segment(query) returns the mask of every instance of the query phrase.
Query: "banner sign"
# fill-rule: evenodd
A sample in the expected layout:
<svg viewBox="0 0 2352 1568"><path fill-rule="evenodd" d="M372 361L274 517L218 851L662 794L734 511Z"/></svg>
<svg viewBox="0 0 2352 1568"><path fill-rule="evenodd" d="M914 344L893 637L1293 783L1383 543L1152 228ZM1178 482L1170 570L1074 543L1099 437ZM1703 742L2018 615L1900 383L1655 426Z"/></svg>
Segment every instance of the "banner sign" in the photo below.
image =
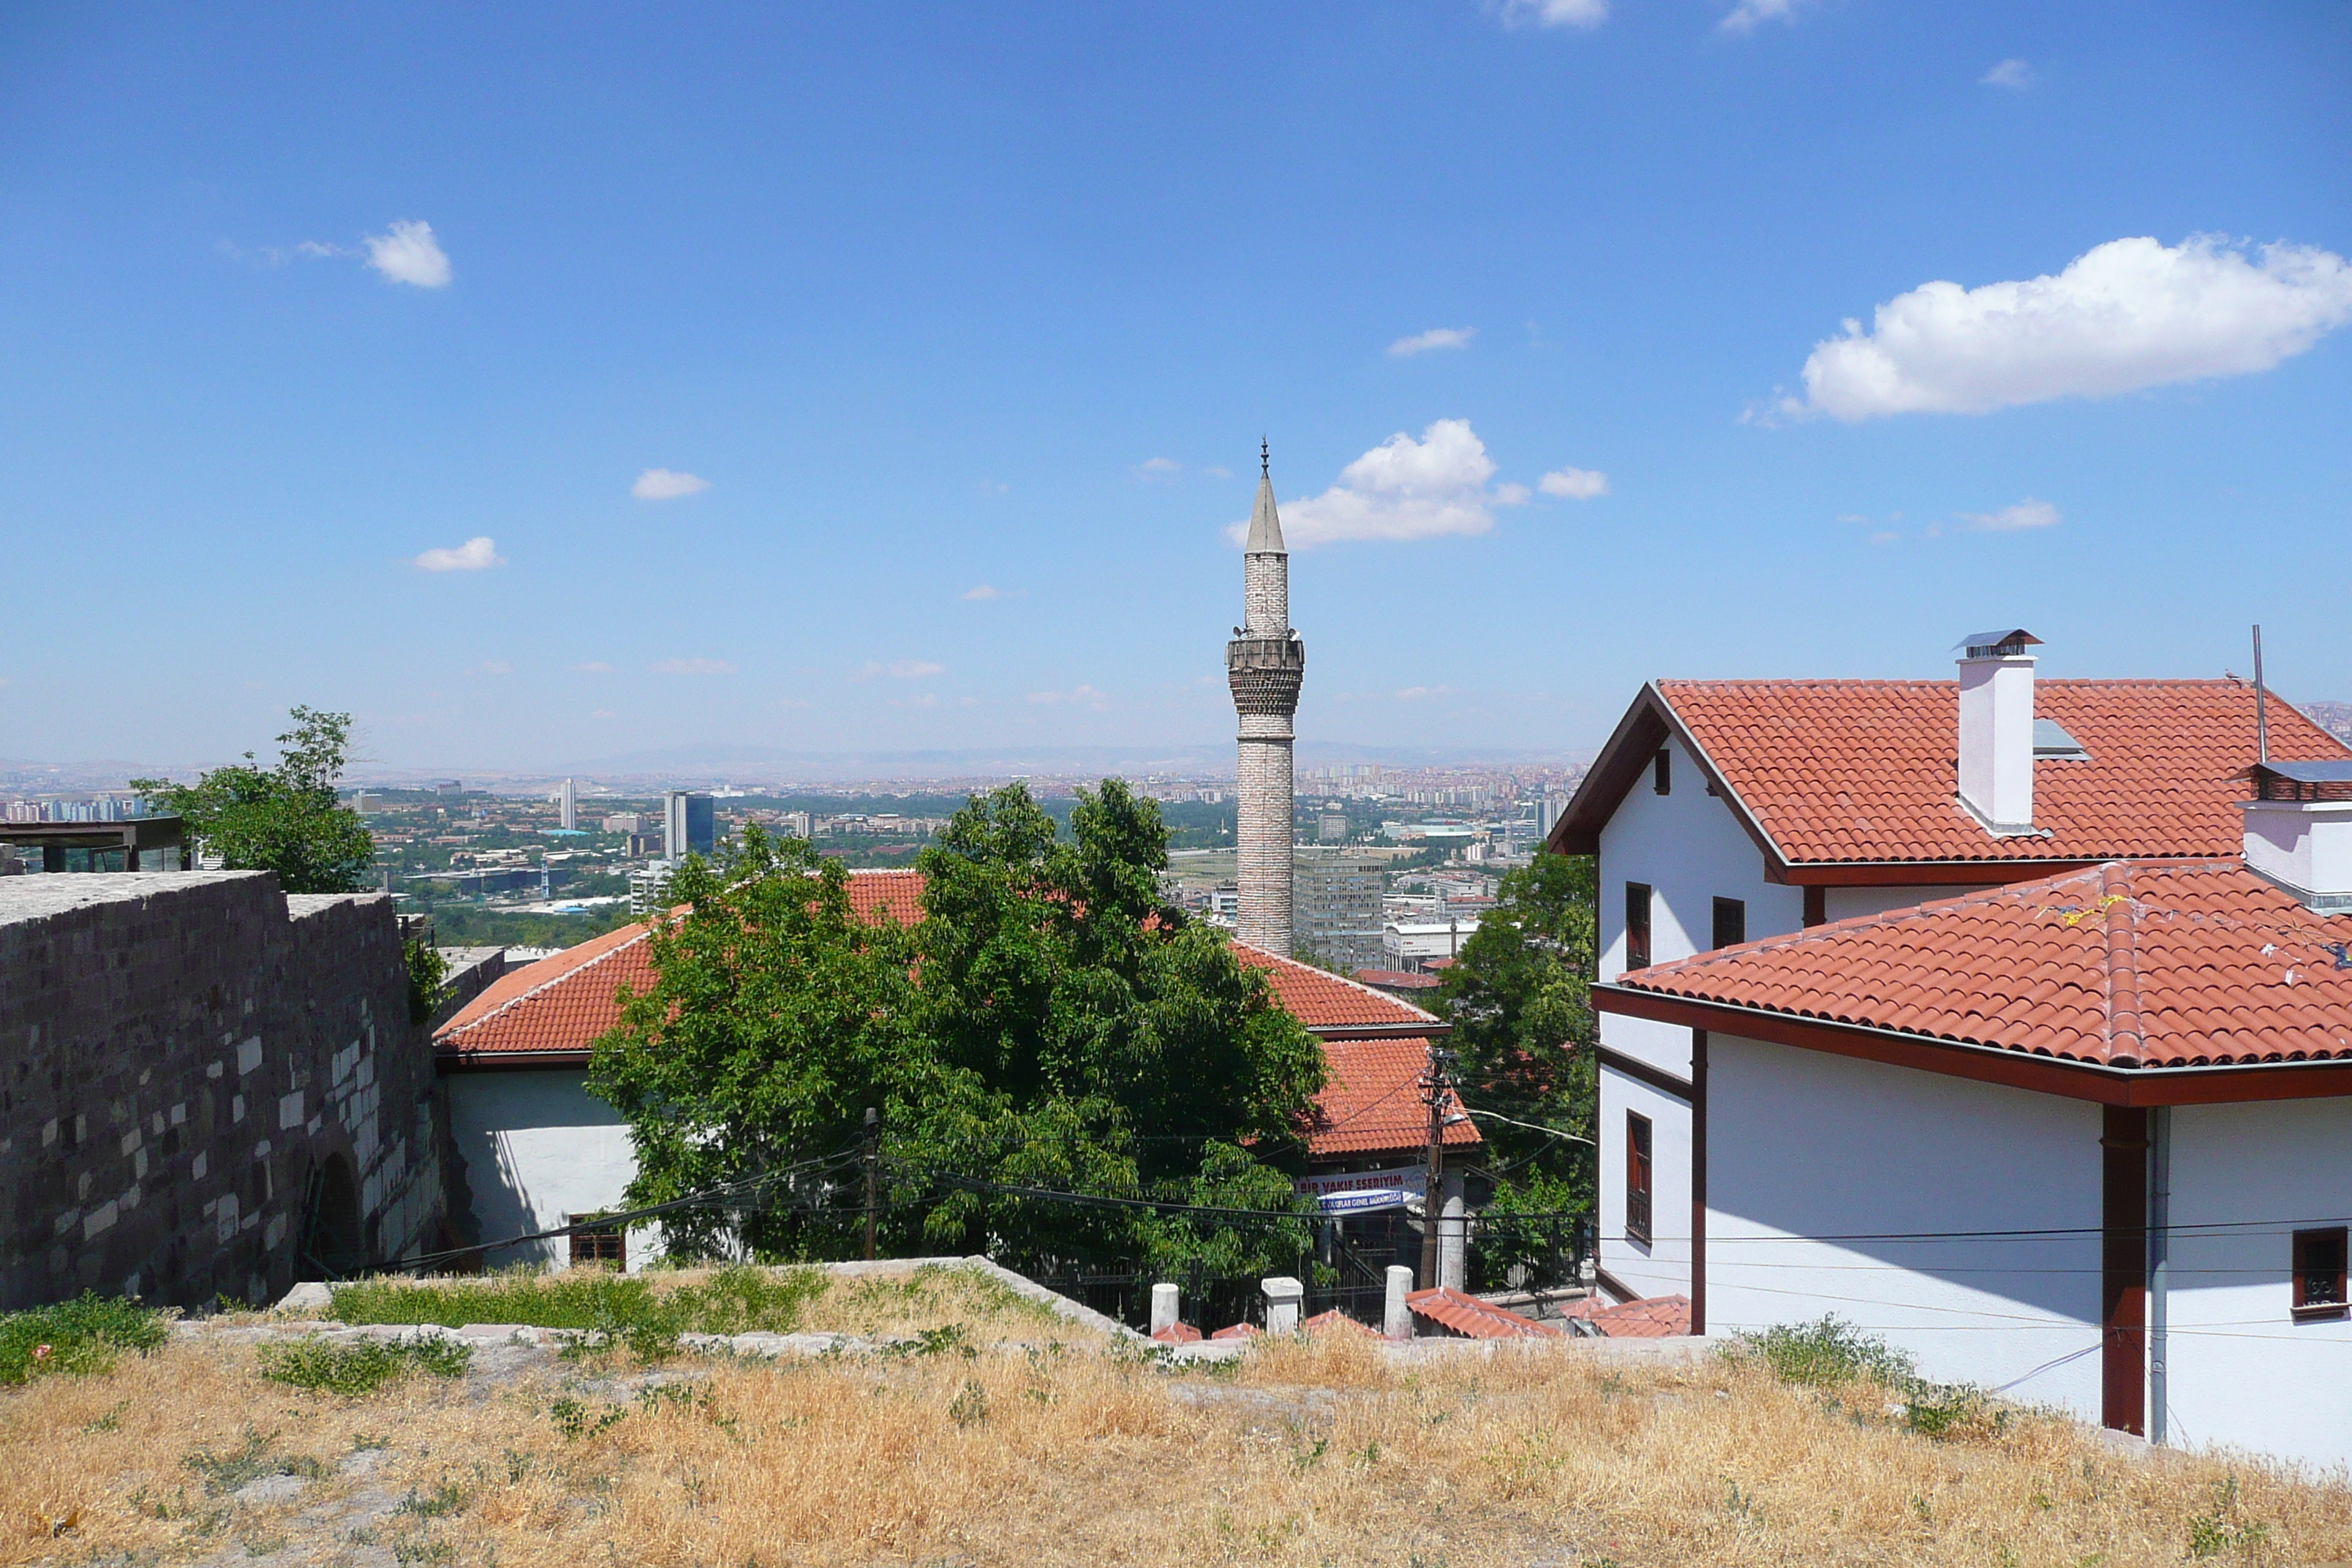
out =
<svg viewBox="0 0 2352 1568"><path fill-rule="evenodd" d="M1294 1182L1297 1193L1317 1198L1326 1215L1377 1211L1420 1205L1424 1192L1426 1173L1424 1166L1412 1166L1387 1170L1300 1177Z"/></svg>

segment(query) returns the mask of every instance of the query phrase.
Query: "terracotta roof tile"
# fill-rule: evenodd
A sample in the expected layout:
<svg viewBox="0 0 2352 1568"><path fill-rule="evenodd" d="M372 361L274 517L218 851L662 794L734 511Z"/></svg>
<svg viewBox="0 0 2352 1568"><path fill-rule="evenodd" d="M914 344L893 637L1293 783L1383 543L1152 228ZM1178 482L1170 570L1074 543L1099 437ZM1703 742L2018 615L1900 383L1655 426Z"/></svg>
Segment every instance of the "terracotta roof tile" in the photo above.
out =
<svg viewBox="0 0 2352 1568"><path fill-rule="evenodd" d="M1405 1300L1413 1315L1427 1319L1466 1337L1482 1340L1559 1337L1559 1330L1488 1302L1453 1287L1442 1286L1410 1293Z"/></svg>
<svg viewBox="0 0 2352 1568"><path fill-rule="evenodd" d="M1427 1064L1428 1038L1411 1037L1371 1039L1328 1039L1321 1042L1330 1076L1316 1100L1316 1117L1308 1131L1309 1157L1323 1159L1364 1152L1426 1148L1428 1111L1420 1096L1420 1083ZM1473 1145L1484 1142L1474 1123L1466 1120L1450 1121L1442 1133L1446 1147ZM1460 1114L1459 1100L1449 1096L1449 1116Z"/></svg>
<svg viewBox="0 0 2352 1568"><path fill-rule="evenodd" d="M1216 1341L1242 1340L1259 1336L1263 1331L1254 1324L1242 1322L1214 1331L1208 1337Z"/></svg>
<svg viewBox="0 0 2352 1568"><path fill-rule="evenodd" d="M1301 1326L1309 1334L1334 1332L1379 1340L1384 1337L1379 1331L1334 1309L1307 1319Z"/></svg>
<svg viewBox="0 0 2352 1568"><path fill-rule="evenodd" d="M581 1051L619 1022L618 989L625 984L640 994L651 987L654 978L644 922L620 928L503 976L471 1001L435 1034L436 1050L457 1057Z"/></svg>
<svg viewBox="0 0 2352 1568"><path fill-rule="evenodd" d="M1619 983L1623 989L2117 1067L2172 1068L2352 1058L2352 914L2322 917L2231 859L2164 864L2119 862L1776 937L1631 973Z"/></svg>
<svg viewBox="0 0 2352 1568"><path fill-rule="evenodd" d="M2049 836L1995 838L1957 803L1958 683L1951 681L1657 681L1656 689L1781 855L1791 863L1896 860L2084 860L2233 855L2240 849L2245 770L2257 752L2252 688L2236 680L2039 680L2035 717L2056 721L2087 750L2088 759L2036 762L2034 820ZM2267 703L2270 754L2283 760L2344 759L2351 750L2273 693Z"/></svg>
<svg viewBox="0 0 2352 1568"><path fill-rule="evenodd" d="M1180 1321L1150 1335L1153 1341L1164 1343L1176 1344L1199 1342L1204 1338L1198 1328Z"/></svg>
<svg viewBox="0 0 2352 1568"><path fill-rule="evenodd" d="M1583 1314L1607 1337L1635 1338L1682 1337L1691 1332L1691 1302L1687 1297L1677 1294L1655 1298L1638 1299Z"/></svg>
<svg viewBox="0 0 2352 1568"><path fill-rule="evenodd" d="M1310 1029L1368 1026L1424 1025L1439 1022L1433 1015L1357 982L1235 941L1232 949L1242 963L1266 972L1272 988L1282 1004Z"/></svg>

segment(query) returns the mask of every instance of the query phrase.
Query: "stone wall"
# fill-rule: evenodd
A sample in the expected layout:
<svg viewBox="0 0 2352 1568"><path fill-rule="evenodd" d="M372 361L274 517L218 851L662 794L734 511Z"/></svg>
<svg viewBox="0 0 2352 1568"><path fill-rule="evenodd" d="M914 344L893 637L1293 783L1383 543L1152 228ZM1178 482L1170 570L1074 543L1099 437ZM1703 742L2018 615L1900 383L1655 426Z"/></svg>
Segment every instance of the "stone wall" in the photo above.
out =
<svg viewBox="0 0 2352 1568"><path fill-rule="evenodd" d="M446 1114L437 1108L429 1039L408 1021L405 971L391 902L381 894L283 896L266 872L192 872L27 876L0 880L0 1168L9 1173L0 1209L0 1309L43 1303L94 1289L192 1307L222 1294L251 1303L274 1299L297 1279L397 1258L429 1247L442 1233Z"/></svg>

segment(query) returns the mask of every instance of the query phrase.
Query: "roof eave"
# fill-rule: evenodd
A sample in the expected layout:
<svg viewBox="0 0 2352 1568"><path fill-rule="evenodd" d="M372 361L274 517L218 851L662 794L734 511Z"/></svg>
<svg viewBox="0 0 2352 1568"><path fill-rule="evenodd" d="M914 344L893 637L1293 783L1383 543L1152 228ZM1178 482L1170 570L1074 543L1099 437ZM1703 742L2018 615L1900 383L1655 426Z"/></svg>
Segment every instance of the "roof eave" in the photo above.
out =
<svg viewBox="0 0 2352 1568"><path fill-rule="evenodd" d="M1601 835L1663 740L1678 741L1694 759L1713 793L1722 800L1761 854L1768 881L1782 881L1788 860L1723 773L1706 749L1684 724L1654 681L1646 681L1583 778L1545 846L1555 853L1591 855L1599 853Z"/></svg>
<svg viewBox="0 0 2352 1568"><path fill-rule="evenodd" d="M2147 1107L2352 1096L2352 1058L2161 1067L2109 1065L1868 1025L1810 1017L1738 1004L1676 996L1607 981L1591 986L1591 1005L1596 1010L1957 1077L2122 1107Z"/></svg>

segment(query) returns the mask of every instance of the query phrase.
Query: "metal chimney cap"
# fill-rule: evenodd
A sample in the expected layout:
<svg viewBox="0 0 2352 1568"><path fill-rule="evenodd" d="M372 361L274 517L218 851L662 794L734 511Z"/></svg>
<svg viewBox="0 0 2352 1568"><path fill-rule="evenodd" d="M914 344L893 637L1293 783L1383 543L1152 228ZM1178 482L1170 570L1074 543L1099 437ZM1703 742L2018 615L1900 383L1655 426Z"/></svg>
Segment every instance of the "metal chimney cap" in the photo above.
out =
<svg viewBox="0 0 2352 1568"><path fill-rule="evenodd" d="M2044 640L2021 628L1971 632L1953 646L1969 658L2021 654L2027 646L2041 646Z"/></svg>

